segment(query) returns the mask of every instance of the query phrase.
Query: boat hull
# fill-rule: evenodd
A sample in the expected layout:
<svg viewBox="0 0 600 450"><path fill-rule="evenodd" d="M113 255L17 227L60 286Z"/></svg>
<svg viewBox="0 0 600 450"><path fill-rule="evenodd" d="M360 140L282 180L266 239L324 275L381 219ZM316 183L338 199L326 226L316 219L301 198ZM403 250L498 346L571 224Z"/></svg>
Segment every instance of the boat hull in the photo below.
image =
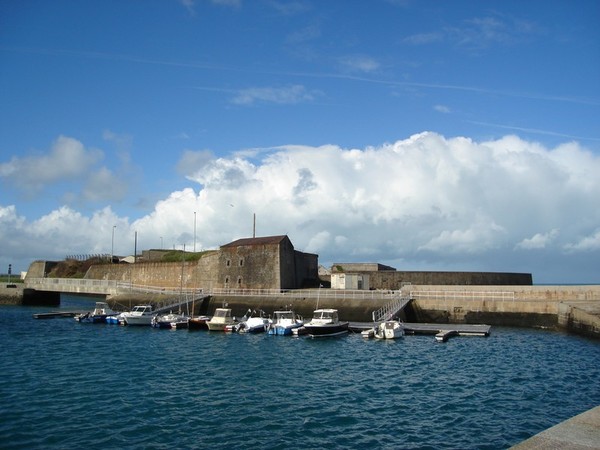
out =
<svg viewBox="0 0 600 450"><path fill-rule="evenodd" d="M293 333L293 329L298 328L302 325L283 327L285 326L274 325L276 326L271 326L268 331L269 336L270 335L274 335L291 336Z"/></svg>
<svg viewBox="0 0 600 450"><path fill-rule="evenodd" d="M130 316L124 315L123 318L124 324L128 326L150 326L152 322L153 316Z"/></svg>
<svg viewBox="0 0 600 450"><path fill-rule="evenodd" d="M191 330L208 330L208 326L207 323L210 319L209 317L205 316L202 316L198 317L190 318L188 322L188 328Z"/></svg>
<svg viewBox="0 0 600 450"><path fill-rule="evenodd" d="M343 335L348 333L348 322L340 322L335 324L321 324L315 325L305 324L304 326L308 335L312 337L330 337Z"/></svg>

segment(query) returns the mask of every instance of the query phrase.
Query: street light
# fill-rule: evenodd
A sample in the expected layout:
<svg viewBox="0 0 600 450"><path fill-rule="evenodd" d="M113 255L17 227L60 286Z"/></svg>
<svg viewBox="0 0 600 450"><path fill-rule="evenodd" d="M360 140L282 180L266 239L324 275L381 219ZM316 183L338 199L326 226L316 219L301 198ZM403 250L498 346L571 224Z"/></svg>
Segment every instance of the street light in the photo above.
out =
<svg viewBox="0 0 600 450"><path fill-rule="evenodd" d="M162 236L160 237L161 245L160 249L162 250L163 248L163 238Z"/></svg>
<svg viewBox="0 0 600 450"><path fill-rule="evenodd" d="M113 263L114 253L114 235L116 227L116 225L115 224L112 228L112 234L111 251L111 264Z"/></svg>

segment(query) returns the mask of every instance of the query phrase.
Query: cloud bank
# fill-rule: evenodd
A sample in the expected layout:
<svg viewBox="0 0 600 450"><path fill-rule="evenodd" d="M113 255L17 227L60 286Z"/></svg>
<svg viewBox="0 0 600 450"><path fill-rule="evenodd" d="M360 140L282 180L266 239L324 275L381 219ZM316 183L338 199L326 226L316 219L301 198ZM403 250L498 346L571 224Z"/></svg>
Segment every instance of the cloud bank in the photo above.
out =
<svg viewBox="0 0 600 450"><path fill-rule="evenodd" d="M185 150L178 166L191 185L159 201L150 213L136 220L117 216L108 206L87 217L69 207L63 207L30 223L20 216L15 205L0 205L0 225L3 242L9 242L6 254L23 260L63 258L66 254L89 253L110 253L112 228L115 224L115 254L132 254L135 231L138 235L138 249L165 247L211 249L241 237L252 236L255 222L257 236L288 234L298 250L317 253L321 264L330 265L336 262L362 261L387 263L401 270L465 270L533 272L535 282L600 282L600 210L596 207L600 193L600 158L576 143L567 143L550 149L514 136L479 143L464 137L447 138L431 131L394 142L362 149L346 149L333 145L315 147L292 145L256 152L241 152L228 158L215 158L210 151ZM13 162L2 165L1 177L9 177Z"/></svg>

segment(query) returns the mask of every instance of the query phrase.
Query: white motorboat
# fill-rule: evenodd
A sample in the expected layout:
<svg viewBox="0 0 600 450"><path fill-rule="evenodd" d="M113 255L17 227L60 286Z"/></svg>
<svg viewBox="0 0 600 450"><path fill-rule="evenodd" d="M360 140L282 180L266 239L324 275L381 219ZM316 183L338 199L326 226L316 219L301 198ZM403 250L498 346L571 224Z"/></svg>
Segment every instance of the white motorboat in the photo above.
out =
<svg viewBox="0 0 600 450"><path fill-rule="evenodd" d="M120 316L122 320L124 325L133 325L138 326L147 325L151 325L153 318L155 315L152 310L152 305L136 305L131 311L123 313Z"/></svg>
<svg viewBox="0 0 600 450"><path fill-rule="evenodd" d="M241 318L239 323L234 326L234 331L242 333L258 333L267 331L268 328L272 321L266 316L262 310L257 311L249 309L247 313Z"/></svg>
<svg viewBox="0 0 600 450"><path fill-rule="evenodd" d="M304 323L301 317L296 315L294 311L290 310L286 310L284 311L274 311L274 317L272 323L269 327L268 332L269 335L292 335L294 329L302 327Z"/></svg>
<svg viewBox="0 0 600 450"><path fill-rule="evenodd" d="M404 327L402 323L398 321L394 320L390 320L379 323L374 329L374 337L377 339L395 339L404 336Z"/></svg>
<svg viewBox="0 0 600 450"><path fill-rule="evenodd" d="M304 324L307 334L313 337L321 337L336 336L348 333L349 322L345 321L339 321L337 309L316 309L310 322Z"/></svg>
<svg viewBox="0 0 600 450"><path fill-rule="evenodd" d="M207 323L209 331L226 331L226 327L232 327L236 323L234 319L231 314L231 308L216 308L213 316Z"/></svg>

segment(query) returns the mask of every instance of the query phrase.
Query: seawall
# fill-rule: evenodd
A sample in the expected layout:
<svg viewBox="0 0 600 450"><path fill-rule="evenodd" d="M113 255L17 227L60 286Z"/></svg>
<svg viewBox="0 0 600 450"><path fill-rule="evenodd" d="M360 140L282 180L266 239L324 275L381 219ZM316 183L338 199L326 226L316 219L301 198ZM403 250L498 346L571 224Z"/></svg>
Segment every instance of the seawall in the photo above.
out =
<svg viewBox="0 0 600 450"><path fill-rule="evenodd" d="M468 323L483 323L500 326L515 326L557 328L593 337L600 337L600 285L583 285L571 286L567 285L547 286L452 286L440 285L436 286L413 285L402 288L415 299L413 306L417 321L427 322Z"/></svg>

